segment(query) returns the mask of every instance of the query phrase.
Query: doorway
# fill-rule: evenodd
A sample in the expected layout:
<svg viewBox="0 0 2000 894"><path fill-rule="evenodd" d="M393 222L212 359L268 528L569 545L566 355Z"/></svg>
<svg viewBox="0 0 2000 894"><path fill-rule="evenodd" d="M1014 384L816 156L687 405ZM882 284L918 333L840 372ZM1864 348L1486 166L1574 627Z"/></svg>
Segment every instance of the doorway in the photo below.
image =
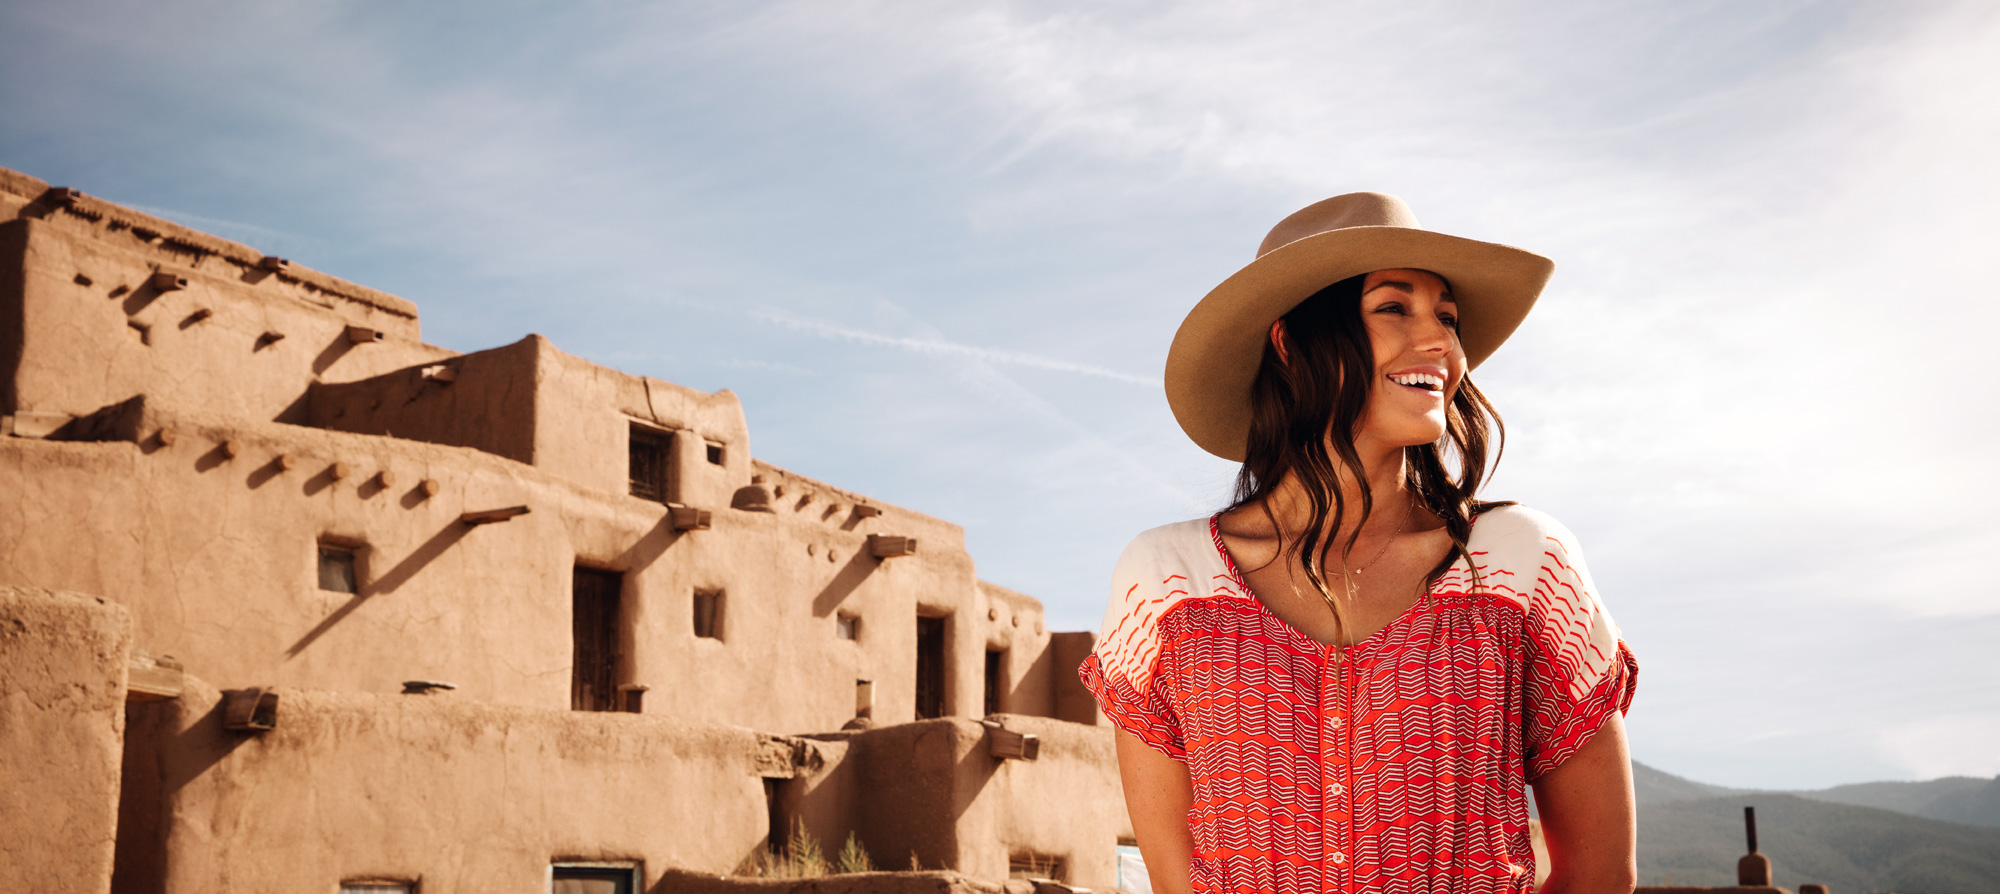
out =
<svg viewBox="0 0 2000 894"><path fill-rule="evenodd" d="M572 711L618 711L615 680L622 583L622 574L577 566L573 574L573 644Z"/></svg>
<svg viewBox="0 0 2000 894"><path fill-rule="evenodd" d="M916 687L916 719L933 719L945 716L945 688L946 618L918 616L917 621Z"/></svg>

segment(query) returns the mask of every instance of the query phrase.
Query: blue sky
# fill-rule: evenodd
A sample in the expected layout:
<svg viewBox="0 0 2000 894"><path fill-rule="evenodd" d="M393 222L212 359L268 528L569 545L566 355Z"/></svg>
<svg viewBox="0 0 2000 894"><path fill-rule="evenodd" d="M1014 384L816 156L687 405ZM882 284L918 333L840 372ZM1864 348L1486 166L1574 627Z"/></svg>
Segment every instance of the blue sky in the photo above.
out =
<svg viewBox="0 0 2000 894"><path fill-rule="evenodd" d="M1580 535L1603 595L1643 665L1631 727L1638 758L1707 782L1780 788L2000 771L2000 592L1990 570L2000 529L1987 505L2000 427L1987 373L2000 233L2000 15L1978 2L1323 2L448 4L19 1L0 6L0 164L177 220L419 302L429 342L474 351L539 332L584 358L743 398L760 458L963 524L983 577L1042 597L1057 628L1094 628L1115 553L1136 531L1218 507L1234 471L1180 436L1158 387L1167 342L1188 306L1247 260L1268 226L1300 205L1355 188L1400 193L1434 229L1530 247L1558 260L1557 278L1520 334L1477 374L1513 436L1489 494L1551 511Z"/></svg>

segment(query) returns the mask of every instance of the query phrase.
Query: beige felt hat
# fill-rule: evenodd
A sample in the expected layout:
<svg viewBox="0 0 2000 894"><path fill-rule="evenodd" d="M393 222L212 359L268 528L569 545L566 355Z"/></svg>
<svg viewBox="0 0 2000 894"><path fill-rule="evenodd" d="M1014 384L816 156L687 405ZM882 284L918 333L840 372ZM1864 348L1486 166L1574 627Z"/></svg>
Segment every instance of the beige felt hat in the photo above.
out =
<svg viewBox="0 0 2000 894"><path fill-rule="evenodd" d="M1447 279L1458 304L1461 342L1471 367L1476 367L1507 339L1528 313L1553 272L1553 261L1525 250L1423 230L1409 207L1396 196L1364 191L1333 197L1306 207L1278 223L1260 245L1257 258L1210 292L1187 315L1170 346L1164 377L1170 407L1184 431L1204 450L1229 460L1243 461L1252 414L1251 393L1271 324L1321 289L1350 277L1384 269L1407 268L1431 271Z"/></svg>

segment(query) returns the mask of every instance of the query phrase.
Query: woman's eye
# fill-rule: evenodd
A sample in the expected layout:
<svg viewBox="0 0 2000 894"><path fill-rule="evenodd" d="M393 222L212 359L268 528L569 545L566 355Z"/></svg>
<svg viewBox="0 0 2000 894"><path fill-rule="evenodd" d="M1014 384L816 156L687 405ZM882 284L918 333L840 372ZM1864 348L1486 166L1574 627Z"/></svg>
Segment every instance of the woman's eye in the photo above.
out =
<svg viewBox="0 0 2000 894"><path fill-rule="evenodd" d="M1405 312L1403 307L1400 303L1392 302L1388 302L1378 306L1376 313L1388 313L1401 314Z"/></svg>
<svg viewBox="0 0 2000 894"><path fill-rule="evenodd" d="M1459 329L1459 321L1457 316L1452 314L1440 314L1439 319L1449 328L1455 330Z"/></svg>

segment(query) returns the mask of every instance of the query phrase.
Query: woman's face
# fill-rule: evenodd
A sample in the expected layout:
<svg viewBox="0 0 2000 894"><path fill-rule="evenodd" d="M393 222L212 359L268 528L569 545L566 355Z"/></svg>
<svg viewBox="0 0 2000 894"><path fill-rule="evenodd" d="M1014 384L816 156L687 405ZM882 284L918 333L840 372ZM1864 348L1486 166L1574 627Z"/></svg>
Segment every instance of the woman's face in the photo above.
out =
<svg viewBox="0 0 2000 894"><path fill-rule="evenodd" d="M1376 376L1357 440L1375 440L1393 448L1436 442L1446 432L1446 409L1466 373L1466 358L1457 336L1457 305L1443 279L1425 270L1391 269L1372 272L1364 278L1359 309L1373 348Z"/></svg>

